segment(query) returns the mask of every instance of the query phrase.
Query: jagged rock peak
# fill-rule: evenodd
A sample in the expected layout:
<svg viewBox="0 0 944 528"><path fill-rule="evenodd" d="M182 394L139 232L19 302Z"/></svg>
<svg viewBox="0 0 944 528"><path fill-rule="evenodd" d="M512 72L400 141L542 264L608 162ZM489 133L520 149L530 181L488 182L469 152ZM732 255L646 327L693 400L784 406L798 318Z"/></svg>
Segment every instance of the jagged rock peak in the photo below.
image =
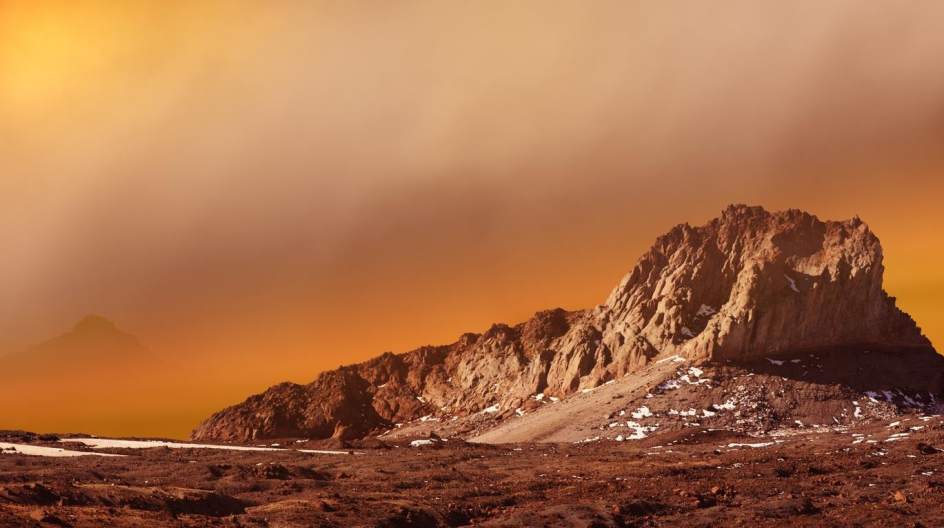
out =
<svg viewBox="0 0 944 528"><path fill-rule="evenodd" d="M119 332L115 323L103 316L95 314L91 314L84 317L74 325L72 332L77 334L94 333Z"/></svg>
<svg viewBox="0 0 944 528"><path fill-rule="evenodd" d="M682 223L660 238L612 292L599 313L610 325L610 332L641 337L658 352L670 351L695 359L740 359L792 350L854 344L929 345L909 316L901 312L882 288L883 256L880 241L858 217L845 221L821 221L816 216L794 209L778 212L742 205L731 205L719 217L698 228Z"/></svg>
<svg viewBox="0 0 944 528"><path fill-rule="evenodd" d="M678 355L693 362L743 361L813 349L825 351L859 345L905 350L933 350L916 325L882 289L882 250L878 239L859 218L840 222L824 221L798 210L769 212L760 207L733 205L703 226L678 225L656 241L599 307L583 311L548 310L518 325L496 324L481 334L467 333L450 345L424 347L399 355L388 353L367 362L323 374L309 386L280 386L213 415L193 432L196 439L244 440L277 436L339 437L362 435L406 422L445 419L474 428L484 415L499 420L523 413L548 398L563 397L636 373L658 356Z"/></svg>

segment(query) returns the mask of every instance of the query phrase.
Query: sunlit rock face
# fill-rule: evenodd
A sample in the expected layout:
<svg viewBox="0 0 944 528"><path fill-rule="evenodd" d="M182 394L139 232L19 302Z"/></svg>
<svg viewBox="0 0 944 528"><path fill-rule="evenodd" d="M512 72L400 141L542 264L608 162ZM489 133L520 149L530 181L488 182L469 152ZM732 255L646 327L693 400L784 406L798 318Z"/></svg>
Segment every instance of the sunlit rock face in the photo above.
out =
<svg viewBox="0 0 944 528"><path fill-rule="evenodd" d="M660 351L672 350L687 357L699 359L740 359L804 349L853 344L870 344L930 346L913 321L895 306L895 301L882 289L882 249L878 239L859 218L841 222L825 222L798 210L770 213L759 207L731 206L718 218L699 228L681 224L660 238L611 294L600 313L610 330L624 336L642 337L647 344Z"/></svg>
<svg viewBox="0 0 944 528"><path fill-rule="evenodd" d="M761 207L729 206L721 216L698 228L680 224L658 239L599 307L583 311L548 310L516 326L497 324L481 334L468 333L450 345L424 347L401 355L388 353L360 364L324 373L310 385L281 384L212 416L194 431L194 439L244 440L275 437L354 438L416 420L467 420L483 414L509 417L534 405L536 396L561 398L634 372L660 355L676 354L695 362L745 361L792 352L863 345L901 349L930 349L930 344L909 316L899 310L882 288L882 250L878 239L860 219L827 223L799 210L771 213Z"/></svg>

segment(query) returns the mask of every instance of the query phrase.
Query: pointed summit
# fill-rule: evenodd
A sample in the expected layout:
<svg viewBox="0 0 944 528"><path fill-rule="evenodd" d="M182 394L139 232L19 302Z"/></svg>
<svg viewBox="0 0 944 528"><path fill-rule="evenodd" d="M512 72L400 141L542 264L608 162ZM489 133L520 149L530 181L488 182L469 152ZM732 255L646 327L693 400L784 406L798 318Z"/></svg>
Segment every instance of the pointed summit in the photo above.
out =
<svg viewBox="0 0 944 528"><path fill-rule="evenodd" d="M149 355L147 350L136 337L121 330L111 321L101 315L88 315L75 324L69 331L65 333L24 350L8 354L2 359L17 363L17 375L22 376L29 372L56 369L67 369L81 364L85 370L94 371L94 367L97 363L116 365L144 358Z"/></svg>
<svg viewBox="0 0 944 528"><path fill-rule="evenodd" d="M141 348L141 344L136 337L121 330L115 323L103 316L92 314L84 317L75 324L70 331L34 347L33 350L45 349L82 347L103 348L123 348L134 349Z"/></svg>
<svg viewBox="0 0 944 528"><path fill-rule="evenodd" d="M103 316L95 314L84 316L79 322L75 324L72 330L72 334L96 334L121 333L118 329L115 323Z"/></svg>

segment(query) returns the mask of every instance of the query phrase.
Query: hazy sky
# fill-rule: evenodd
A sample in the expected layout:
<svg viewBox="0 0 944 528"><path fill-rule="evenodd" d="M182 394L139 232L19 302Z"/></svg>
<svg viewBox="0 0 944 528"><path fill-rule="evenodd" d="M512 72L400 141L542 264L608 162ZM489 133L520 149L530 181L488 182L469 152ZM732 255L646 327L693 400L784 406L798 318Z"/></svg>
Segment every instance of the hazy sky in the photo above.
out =
<svg viewBox="0 0 944 528"><path fill-rule="evenodd" d="M941 202L944 197L944 4L936 1L514 2L6 2L0 5L0 345L37 342L62 332L87 312L103 313L163 355L186 357L200 383L200 413L282 379L309 381L319 370L454 337L497 321L513 322L548 307L584 308L599 302L656 236L679 222L703 223L732 202L807 209L825 218L863 217L882 238L886 252L887 288L938 344L944 340L944 279Z"/></svg>

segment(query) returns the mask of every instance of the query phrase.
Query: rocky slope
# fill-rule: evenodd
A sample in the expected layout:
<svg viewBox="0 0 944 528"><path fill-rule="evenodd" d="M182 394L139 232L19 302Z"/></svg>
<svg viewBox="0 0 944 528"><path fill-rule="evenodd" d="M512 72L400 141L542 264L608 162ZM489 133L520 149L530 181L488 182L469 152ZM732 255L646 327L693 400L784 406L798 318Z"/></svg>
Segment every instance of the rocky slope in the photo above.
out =
<svg viewBox="0 0 944 528"><path fill-rule="evenodd" d="M450 345L424 347L401 355L385 354L367 362L324 373L309 385L282 384L212 416L193 431L194 439L242 441L258 438L302 437L347 439L382 432L402 424L434 425L470 437L555 401L614 382L628 392L657 385L676 373L653 367L670 356L691 365L754 364L767 358L814 352L825 356L842 349L844 359L832 368L851 372L858 368L864 385L924 394L942 391L942 362L913 320L882 289L882 250L878 239L860 219L827 223L798 210L772 213L758 207L732 206L704 226L678 225L658 240L600 306L582 311L549 310L515 326L498 324L481 334L466 334ZM864 372L854 350L872 349L891 358ZM900 363L922 367L879 371L880 365Z"/></svg>

